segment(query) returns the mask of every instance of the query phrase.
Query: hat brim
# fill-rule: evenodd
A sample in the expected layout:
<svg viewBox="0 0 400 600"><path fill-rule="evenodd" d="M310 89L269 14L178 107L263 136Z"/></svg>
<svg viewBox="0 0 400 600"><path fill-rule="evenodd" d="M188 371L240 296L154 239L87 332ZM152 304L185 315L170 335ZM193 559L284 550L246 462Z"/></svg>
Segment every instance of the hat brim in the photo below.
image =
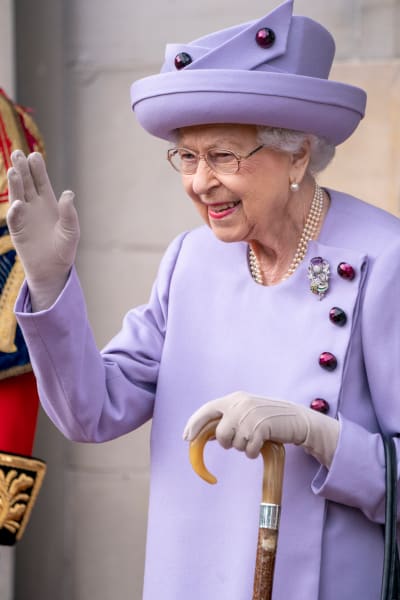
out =
<svg viewBox="0 0 400 600"><path fill-rule="evenodd" d="M138 80L131 87L131 103L140 125L151 134L166 140L173 140L177 129L195 125L224 123L247 124L276 127L296 130L314 134L324 138L335 145L342 143L353 133L365 113L366 93L362 89L335 81L277 72L230 70L198 70L163 73Z"/></svg>

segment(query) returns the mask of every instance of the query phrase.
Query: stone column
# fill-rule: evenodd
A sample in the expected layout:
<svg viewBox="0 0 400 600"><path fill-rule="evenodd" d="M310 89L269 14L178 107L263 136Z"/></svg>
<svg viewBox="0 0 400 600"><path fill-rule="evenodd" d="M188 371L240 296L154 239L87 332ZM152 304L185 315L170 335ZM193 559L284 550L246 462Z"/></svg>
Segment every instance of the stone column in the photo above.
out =
<svg viewBox="0 0 400 600"><path fill-rule="evenodd" d="M2 87L9 96L13 97L15 92L15 79L14 68L15 64L14 47L14 4L13 0L0 0L0 12L1 16L0 23L0 87Z"/></svg>
<svg viewBox="0 0 400 600"><path fill-rule="evenodd" d="M13 0L0 0L0 85L10 97L14 97L15 90L14 67L14 32L13 21L14 11ZM3 600L12 600L14 596L13 592L15 552L14 547L0 546L0 598Z"/></svg>
<svg viewBox="0 0 400 600"><path fill-rule="evenodd" d="M3 600L13 600L14 596L14 574L15 552L15 547L1 546L0 549L0 598Z"/></svg>

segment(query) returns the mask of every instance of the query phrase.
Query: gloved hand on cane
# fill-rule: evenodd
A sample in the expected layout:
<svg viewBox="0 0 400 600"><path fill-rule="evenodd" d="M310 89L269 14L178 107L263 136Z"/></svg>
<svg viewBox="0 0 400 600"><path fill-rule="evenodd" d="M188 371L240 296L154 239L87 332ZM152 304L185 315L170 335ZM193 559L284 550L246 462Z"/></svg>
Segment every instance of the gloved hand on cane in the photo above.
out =
<svg viewBox="0 0 400 600"><path fill-rule="evenodd" d="M291 443L303 446L306 452L312 455L323 465L329 468L337 446L340 430L340 426L337 420L303 406L289 402L261 397L253 396L244 392L236 392L212 401L205 404L191 416L185 428L184 439L190 441L194 439L205 424L215 418L222 417L215 431L217 441L226 449L233 447L246 453L249 458L257 457L265 441L269 440L282 443Z"/></svg>
<svg viewBox="0 0 400 600"><path fill-rule="evenodd" d="M63 191L58 203L50 182L42 156L36 152L26 157L21 150L16 150L11 156L13 167L8 170L8 182L10 205L7 217L8 226L14 245L23 264L26 278L30 292L32 308L34 312L50 308L64 287L75 258L80 233L77 214L73 203L74 195L71 191Z"/></svg>

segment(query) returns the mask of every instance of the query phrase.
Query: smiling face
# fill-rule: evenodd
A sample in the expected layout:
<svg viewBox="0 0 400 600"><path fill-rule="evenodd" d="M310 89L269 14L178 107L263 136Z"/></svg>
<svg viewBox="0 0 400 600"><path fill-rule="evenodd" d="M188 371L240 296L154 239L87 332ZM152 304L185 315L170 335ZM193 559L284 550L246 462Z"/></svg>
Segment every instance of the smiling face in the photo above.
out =
<svg viewBox="0 0 400 600"><path fill-rule="evenodd" d="M193 175L182 174L182 180L185 191L192 200L203 219L211 228L218 239L227 242L256 240L263 244L273 232L279 232L283 219L288 218L291 208L289 186L291 180L299 181L298 167L292 155L267 148L263 148L250 157L241 161L239 172L232 174L216 174L207 164L205 160L200 160L196 171ZM210 125L189 127L180 130L178 144L201 155L213 148L220 148L232 151L243 157L259 145L256 127L245 125Z"/></svg>

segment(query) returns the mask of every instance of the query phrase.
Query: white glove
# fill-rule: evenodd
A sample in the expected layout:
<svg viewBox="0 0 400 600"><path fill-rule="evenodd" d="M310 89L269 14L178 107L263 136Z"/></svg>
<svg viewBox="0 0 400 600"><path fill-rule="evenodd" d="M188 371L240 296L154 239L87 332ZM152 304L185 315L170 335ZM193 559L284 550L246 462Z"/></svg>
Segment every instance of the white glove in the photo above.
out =
<svg viewBox="0 0 400 600"><path fill-rule="evenodd" d="M64 287L75 258L79 237L79 224L77 214L73 203L74 195L71 191L63 191L58 203L53 191L42 156L36 152L26 157L21 150L15 150L11 156L13 167L8 170L8 185L10 206L7 217L8 226L14 245L23 265L30 293L33 312L50 308Z"/></svg>
<svg viewBox="0 0 400 600"><path fill-rule="evenodd" d="M190 441L195 438L204 425L209 421L216 418L222 417L216 429L216 439L226 449L233 447L240 451L244 451L249 458L255 458L259 453L263 444L267 440L283 443L291 443L303 446L306 451L313 456L322 464L329 468L338 442L340 426L337 420L308 408L285 401L253 396L243 392L236 392L224 397L206 403L190 417L183 434L184 439Z"/></svg>

